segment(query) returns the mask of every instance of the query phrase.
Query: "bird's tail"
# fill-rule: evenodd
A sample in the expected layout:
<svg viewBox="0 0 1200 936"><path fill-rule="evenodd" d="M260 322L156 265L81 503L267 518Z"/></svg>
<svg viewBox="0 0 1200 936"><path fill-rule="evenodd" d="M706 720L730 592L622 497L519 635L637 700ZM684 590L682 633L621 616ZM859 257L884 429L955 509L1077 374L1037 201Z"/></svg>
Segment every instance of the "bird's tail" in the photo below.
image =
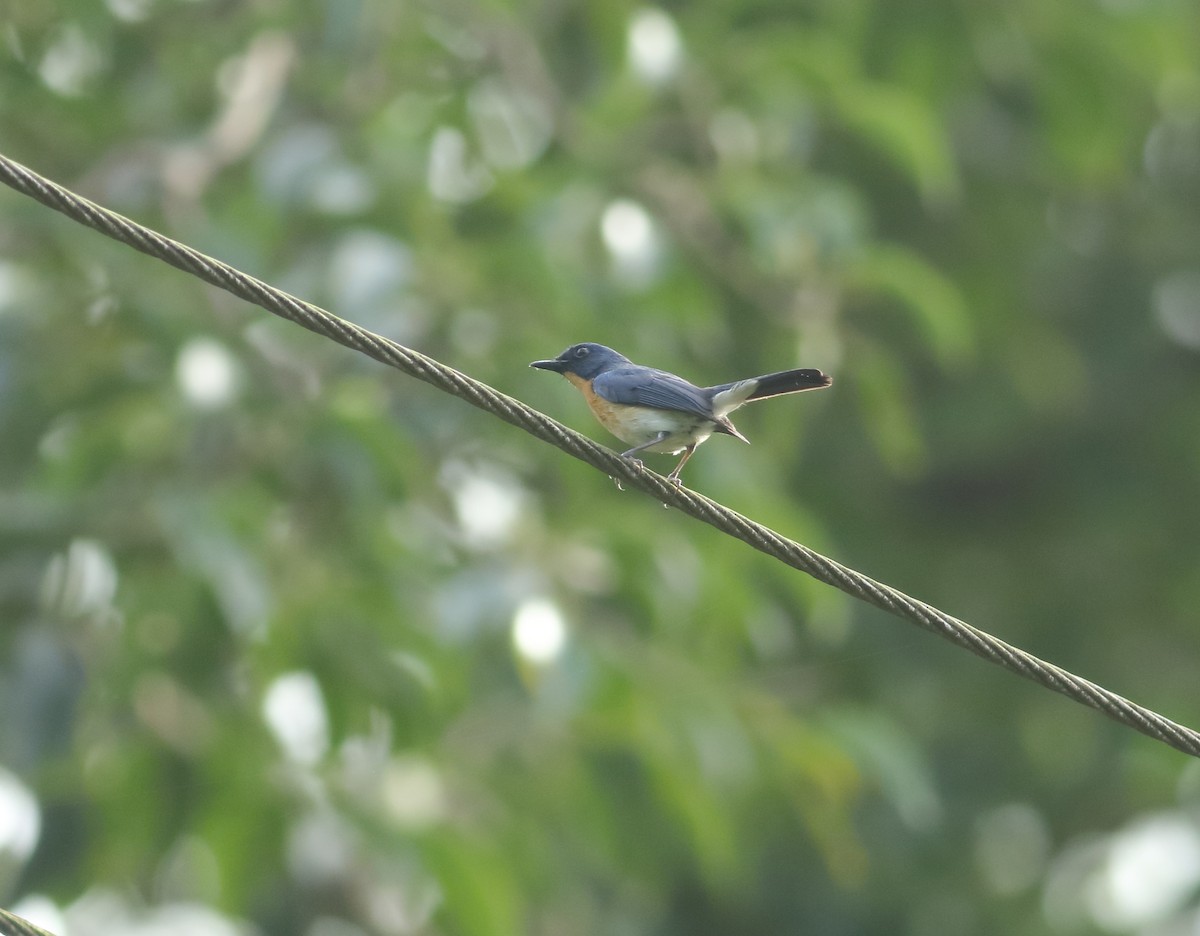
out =
<svg viewBox="0 0 1200 936"><path fill-rule="evenodd" d="M750 401L826 387L832 385L832 378L818 369L796 369L764 375L712 388L714 409L720 414L728 413Z"/></svg>
<svg viewBox="0 0 1200 936"><path fill-rule="evenodd" d="M752 379L757 385L746 399L747 402L786 394L827 387L832 384L832 378L818 369L796 369L765 375Z"/></svg>

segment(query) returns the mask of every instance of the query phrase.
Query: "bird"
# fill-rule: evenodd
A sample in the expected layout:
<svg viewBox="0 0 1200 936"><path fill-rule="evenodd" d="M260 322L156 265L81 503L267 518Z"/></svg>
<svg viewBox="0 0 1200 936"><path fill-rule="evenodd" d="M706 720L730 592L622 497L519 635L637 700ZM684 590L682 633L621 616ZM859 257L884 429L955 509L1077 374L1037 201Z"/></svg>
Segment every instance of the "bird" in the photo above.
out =
<svg viewBox="0 0 1200 936"><path fill-rule="evenodd" d="M530 367L559 373L580 390L597 420L618 439L632 446L621 455L634 458L641 452L683 455L666 480L682 487L680 473L698 446L715 433L730 435L749 444L749 440L732 424L727 415L750 401L828 387L832 385L832 378L818 369L794 369L701 388L674 374L636 364L613 349L597 343L585 342L571 345L554 359L532 361Z"/></svg>

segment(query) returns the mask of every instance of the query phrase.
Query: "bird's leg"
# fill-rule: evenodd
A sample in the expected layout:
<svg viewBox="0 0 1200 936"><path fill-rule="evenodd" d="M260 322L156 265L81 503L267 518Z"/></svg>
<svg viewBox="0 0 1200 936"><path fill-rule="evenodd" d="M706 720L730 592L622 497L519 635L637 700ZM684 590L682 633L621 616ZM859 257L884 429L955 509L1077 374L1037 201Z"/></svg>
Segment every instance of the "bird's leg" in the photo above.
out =
<svg viewBox="0 0 1200 936"><path fill-rule="evenodd" d="M632 448L622 453L622 457L628 457L639 466L643 465L642 459L633 457L638 453L663 441L669 436L669 432L663 431L647 442ZM624 490L618 478L612 478L619 490Z"/></svg>
<svg viewBox="0 0 1200 936"><path fill-rule="evenodd" d="M680 477L680 472L695 450L695 445L689 445L684 449L684 453L680 461L673 470L667 477L668 481L682 488L682 483Z"/></svg>
<svg viewBox="0 0 1200 936"><path fill-rule="evenodd" d="M623 451L620 457L625 458L630 458L638 467L642 467L642 459L633 457L639 452L648 449L653 445L657 445L664 440L672 433L669 432L661 432L648 442L644 442L640 445L636 445L627 451ZM616 482L618 491L625 491L624 487L620 486L620 478L611 479Z"/></svg>
<svg viewBox="0 0 1200 936"><path fill-rule="evenodd" d="M622 453L622 457L632 457L636 454L662 442L671 434L666 431L661 431L652 439L644 443L634 447ZM635 459L633 460L641 465L641 459Z"/></svg>

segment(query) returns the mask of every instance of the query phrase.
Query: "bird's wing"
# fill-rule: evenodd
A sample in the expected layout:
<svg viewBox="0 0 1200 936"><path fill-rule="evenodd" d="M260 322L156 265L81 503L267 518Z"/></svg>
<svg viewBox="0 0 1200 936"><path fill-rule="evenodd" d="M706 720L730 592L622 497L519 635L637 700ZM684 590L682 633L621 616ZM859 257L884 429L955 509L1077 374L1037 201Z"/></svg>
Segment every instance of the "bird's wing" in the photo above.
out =
<svg viewBox="0 0 1200 936"><path fill-rule="evenodd" d="M714 415L710 393L673 374L653 369L635 366L615 368L596 377L592 384L593 392L611 403L651 407L688 413L712 419Z"/></svg>

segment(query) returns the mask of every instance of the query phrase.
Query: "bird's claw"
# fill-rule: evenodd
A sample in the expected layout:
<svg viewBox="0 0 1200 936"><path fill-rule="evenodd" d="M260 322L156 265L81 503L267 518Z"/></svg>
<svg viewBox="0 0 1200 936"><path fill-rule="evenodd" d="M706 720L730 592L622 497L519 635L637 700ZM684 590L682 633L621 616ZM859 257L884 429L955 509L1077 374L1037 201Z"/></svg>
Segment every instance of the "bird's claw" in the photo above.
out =
<svg viewBox="0 0 1200 936"><path fill-rule="evenodd" d="M635 466L640 469L644 467L642 460L632 456L624 456ZM623 491L626 490L618 477L614 476L609 476L616 486L618 490Z"/></svg>

